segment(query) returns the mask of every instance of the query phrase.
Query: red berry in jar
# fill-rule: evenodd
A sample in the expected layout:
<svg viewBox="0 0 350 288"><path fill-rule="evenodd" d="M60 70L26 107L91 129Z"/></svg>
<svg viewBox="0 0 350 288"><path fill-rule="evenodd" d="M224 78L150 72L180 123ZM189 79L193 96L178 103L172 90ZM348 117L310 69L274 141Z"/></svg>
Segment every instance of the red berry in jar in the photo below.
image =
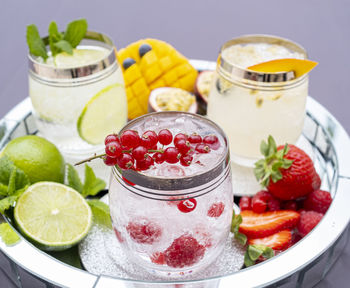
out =
<svg viewBox="0 0 350 288"><path fill-rule="evenodd" d="M131 149L136 147L139 146L141 140L137 132L133 130L126 130L121 134L120 139L122 146L123 146L127 149Z"/></svg>
<svg viewBox="0 0 350 288"><path fill-rule="evenodd" d="M208 135L203 138L203 143L207 144L211 148L214 150L216 150L220 147L220 143L218 137L215 135Z"/></svg>
<svg viewBox="0 0 350 288"><path fill-rule="evenodd" d="M160 164L162 164L165 160L164 153L157 152L155 153L154 153L152 157L153 157L155 163Z"/></svg>
<svg viewBox="0 0 350 288"><path fill-rule="evenodd" d="M190 142L183 139L181 139L176 142L175 146L179 151L182 155L184 155L188 153L188 152L191 148Z"/></svg>
<svg viewBox="0 0 350 288"><path fill-rule="evenodd" d="M178 238L174 240L170 246L164 251L164 256L166 264L171 267L177 268L181 268L192 265L196 263L203 258L206 249L203 245L199 244L197 240L193 237L189 235L183 235Z"/></svg>
<svg viewBox="0 0 350 288"><path fill-rule="evenodd" d="M158 142L158 138L157 134L153 131L147 130L149 131L144 132L141 138L141 145L147 148L148 149L152 149Z"/></svg>
<svg viewBox="0 0 350 288"><path fill-rule="evenodd" d="M225 208L225 204L223 202L219 202L211 205L207 213L208 216L211 217L216 218L220 217L223 212Z"/></svg>
<svg viewBox="0 0 350 288"><path fill-rule="evenodd" d="M107 156L103 157L103 159L104 163L108 166L115 166L117 164L118 160L118 158L114 158Z"/></svg>
<svg viewBox="0 0 350 288"><path fill-rule="evenodd" d="M150 157L147 153L147 157L146 155L145 159L141 160L137 160L136 163L136 169L141 170L148 170L154 163L154 161L152 157Z"/></svg>
<svg viewBox="0 0 350 288"><path fill-rule="evenodd" d="M135 148L132 151L132 155L135 160L144 160L146 157L147 152L148 154L148 149L146 147L142 146L139 146Z"/></svg>
<svg viewBox="0 0 350 288"><path fill-rule="evenodd" d="M309 210L315 211L321 213L326 213L328 209L332 202L332 199L330 193L326 191L321 190L317 190L308 194L305 200L304 199L303 207L304 209Z"/></svg>
<svg viewBox="0 0 350 288"><path fill-rule="evenodd" d="M159 131L158 136L158 140L160 144L164 145L168 145L172 142L173 136L171 132L167 129L163 129Z"/></svg>
<svg viewBox="0 0 350 288"><path fill-rule="evenodd" d="M196 207L197 206L197 202L196 199L192 198L190 199L188 199L180 201L177 206L180 211L184 213L188 213L193 211Z"/></svg>
<svg viewBox="0 0 350 288"><path fill-rule="evenodd" d="M119 157L122 153L122 148L120 143L115 141L114 142L110 142L106 145L105 149L106 155L110 157L115 158Z"/></svg>
<svg viewBox="0 0 350 288"><path fill-rule="evenodd" d="M188 137L186 134L182 133L178 133L176 136L175 134L174 141L175 146L176 144L179 140L183 140L187 141Z"/></svg>
<svg viewBox="0 0 350 288"><path fill-rule="evenodd" d="M198 144L202 142L202 137L196 133L191 134L188 138L188 141L192 144Z"/></svg>
<svg viewBox="0 0 350 288"><path fill-rule="evenodd" d="M265 191L259 191L253 196L251 204L252 206L252 210L256 213L262 213L266 211L268 202L271 198L271 194L269 192Z"/></svg>
<svg viewBox="0 0 350 288"><path fill-rule="evenodd" d="M105 139L105 145L106 145L111 142L120 142L119 138L117 134L109 134L111 135L107 135Z"/></svg>
<svg viewBox="0 0 350 288"><path fill-rule="evenodd" d="M164 157L166 162L171 164L175 164L175 163L179 162L181 155L176 147L169 147L165 149L164 153Z"/></svg>
<svg viewBox="0 0 350 288"><path fill-rule="evenodd" d="M189 155L184 155L186 156L182 156L180 159L180 162L182 166L190 166L191 162L192 164L193 157Z"/></svg>
<svg viewBox="0 0 350 288"><path fill-rule="evenodd" d="M131 222L129 222L126 228L126 229L130 236L132 240L133 240L138 243L145 244L152 244L160 239L162 232L161 228L155 223L153 223L147 219L141 219Z"/></svg>
<svg viewBox="0 0 350 288"><path fill-rule="evenodd" d="M199 153L204 154L209 153L211 150L209 146L203 143L200 143L196 145L195 150L196 151Z"/></svg>

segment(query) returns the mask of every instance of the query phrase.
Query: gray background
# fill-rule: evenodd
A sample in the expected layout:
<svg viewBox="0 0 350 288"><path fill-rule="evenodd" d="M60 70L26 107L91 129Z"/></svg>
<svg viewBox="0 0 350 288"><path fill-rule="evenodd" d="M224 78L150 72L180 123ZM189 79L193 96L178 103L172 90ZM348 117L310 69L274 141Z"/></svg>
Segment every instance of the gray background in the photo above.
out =
<svg viewBox="0 0 350 288"><path fill-rule="evenodd" d="M55 20L62 30L69 21L83 17L87 19L91 29L109 34L115 42L117 47L122 47L141 38L151 37L168 41L188 58L205 59L215 61L220 47L226 40L244 34L272 34L291 39L303 45L309 53L309 58L320 63L310 75L310 95L326 107L350 133L350 116L349 109L350 99L348 95L349 85L348 71L350 67L349 53L350 39L350 0L296 0L292 1L270 0L241 1L229 0L179 0L175 1L163 0L94 1L80 0L58 0L54 1L42 0L19 1L13 0L1 0L0 5L0 118L4 116L8 110L27 96L27 49L25 39L25 26L33 23L37 25L41 34L45 35L50 21ZM350 267L350 243L341 257L325 279L316 287L350 287L350 274L346 268ZM6 259L0 256L0 287L14 287L4 275L10 270ZM25 287L40 287L38 283L26 276Z"/></svg>

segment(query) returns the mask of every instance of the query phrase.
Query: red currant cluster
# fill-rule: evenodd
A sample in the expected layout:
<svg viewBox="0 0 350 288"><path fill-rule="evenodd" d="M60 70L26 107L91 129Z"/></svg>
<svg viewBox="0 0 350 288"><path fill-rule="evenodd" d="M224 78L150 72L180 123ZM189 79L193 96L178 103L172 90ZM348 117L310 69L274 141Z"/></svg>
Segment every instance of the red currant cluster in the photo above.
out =
<svg viewBox="0 0 350 288"><path fill-rule="evenodd" d="M203 138L199 135L194 133L189 136L182 133L176 134L174 137L168 129L162 129L157 133L149 130L143 133L141 137L135 130L126 130L119 136L115 134L108 135L105 139L105 149L106 155L103 156L105 164L111 166L117 165L122 169L148 170L155 163L160 164L164 162L174 164L179 162L184 166L189 166L192 162L194 153L209 153L211 149L216 150L221 146L217 136L213 135L208 135ZM162 147L158 149L158 142ZM172 142L175 146L169 146ZM168 146L167 148L163 147Z"/></svg>

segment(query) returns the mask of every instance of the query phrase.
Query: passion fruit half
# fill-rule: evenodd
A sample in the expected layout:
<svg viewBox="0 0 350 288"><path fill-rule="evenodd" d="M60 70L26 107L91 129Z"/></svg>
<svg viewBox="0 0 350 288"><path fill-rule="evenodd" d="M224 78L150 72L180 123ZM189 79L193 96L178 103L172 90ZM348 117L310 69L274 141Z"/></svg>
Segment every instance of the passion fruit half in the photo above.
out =
<svg viewBox="0 0 350 288"><path fill-rule="evenodd" d="M200 72L197 78L195 85L195 92L197 99L199 107L199 114L205 115L206 114L208 99L211 87L211 84L214 77L214 71L209 70L205 70L205 71Z"/></svg>
<svg viewBox="0 0 350 288"><path fill-rule="evenodd" d="M178 88L166 87L162 87L153 90L150 94L148 105L148 112L173 111L181 111L185 112L196 113L198 107L195 96L185 90Z"/></svg>

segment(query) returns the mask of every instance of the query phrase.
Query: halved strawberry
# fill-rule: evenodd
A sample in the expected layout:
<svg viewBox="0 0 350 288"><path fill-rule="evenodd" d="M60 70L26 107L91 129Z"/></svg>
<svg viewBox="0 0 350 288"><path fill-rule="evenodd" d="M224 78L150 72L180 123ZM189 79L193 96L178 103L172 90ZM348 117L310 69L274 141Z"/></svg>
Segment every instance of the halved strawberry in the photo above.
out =
<svg viewBox="0 0 350 288"><path fill-rule="evenodd" d="M292 238L292 234L290 230L283 230L270 236L268 236L263 238L251 239L248 240L248 244L251 245L263 245L271 248L275 250L283 250L289 247L291 243Z"/></svg>
<svg viewBox="0 0 350 288"><path fill-rule="evenodd" d="M269 236L275 233L285 229L290 229L295 227L299 221L300 215L298 212L289 210L271 211L263 213L255 213L250 210L241 211L242 221L239 228L239 232L243 233L249 238L261 238Z"/></svg>

